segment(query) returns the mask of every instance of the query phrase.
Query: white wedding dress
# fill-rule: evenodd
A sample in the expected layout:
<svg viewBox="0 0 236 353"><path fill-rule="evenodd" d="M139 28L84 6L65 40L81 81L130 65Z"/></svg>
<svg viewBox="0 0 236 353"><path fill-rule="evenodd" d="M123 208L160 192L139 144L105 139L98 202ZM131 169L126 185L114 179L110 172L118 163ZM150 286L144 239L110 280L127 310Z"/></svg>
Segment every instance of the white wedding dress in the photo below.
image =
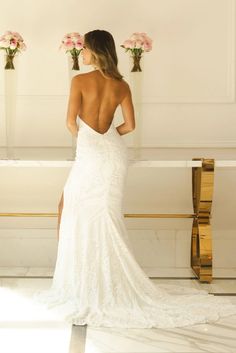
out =
<svg viewBox="0 0 236 353"><path fill-rule="evenodd" d="M211 295L204 290L190 289L181 286L154 284L138 264L134 256L125 225L122 204L128 165L127 147L116 129L113 121L107 133L102 134L97 132L80 118L77 140L76 157L64 187L64 205L61 217L57 258L52 285L50 289L38 291L34 295L34 300L43 304L49 309L57 311L66 322L78 325L86 325L98 327L145 328L157 327L162 328L169 328L216 321L220 317L236 314L236 306L228 299Z"/></svg>

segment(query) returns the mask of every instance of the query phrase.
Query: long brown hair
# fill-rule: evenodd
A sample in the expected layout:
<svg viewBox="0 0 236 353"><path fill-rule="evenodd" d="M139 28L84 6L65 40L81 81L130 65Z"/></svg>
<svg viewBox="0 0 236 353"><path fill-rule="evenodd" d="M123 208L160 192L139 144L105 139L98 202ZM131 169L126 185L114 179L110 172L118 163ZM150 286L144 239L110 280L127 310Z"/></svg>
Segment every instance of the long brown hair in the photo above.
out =
<svg viewBox="0 0 236 353"><path fill-rule="evenodd" d="M84 44L91 50L92 56L92 64L96 65L102 72L106 76L111 77L115 79L122 80L123 76L120 73L117 66L118 64L118 59L116 51L114 39L110 32L103 30L98 30L98 29L86 33L84 36Z"/></svg>

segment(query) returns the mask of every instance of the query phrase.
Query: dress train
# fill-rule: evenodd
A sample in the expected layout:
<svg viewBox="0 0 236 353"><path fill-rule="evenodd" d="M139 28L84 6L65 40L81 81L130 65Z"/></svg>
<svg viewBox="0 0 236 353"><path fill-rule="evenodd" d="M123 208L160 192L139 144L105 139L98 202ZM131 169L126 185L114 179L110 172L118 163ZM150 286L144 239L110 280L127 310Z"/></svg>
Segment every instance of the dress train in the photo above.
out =
<svg viewBox="0 0 236 353"><path fill-rule="evenodd" d="M52 285L49 290L42 290L34 294L34 300L44 304L48 308L57 312L68 323L98 327L143 328L166 328L181 327L201 323L214 322L221 317L236 314L236 306L228 299L211 295L207 291L172 285L154 284L138 264L134 256L124 221L122 206L125 182L128 168L128 159L127 148L122 138L117 131L113 122L107 132L103 134L96 131L80 118L75 160L64 187L64 205L62 210L56 263Z"/></svg>

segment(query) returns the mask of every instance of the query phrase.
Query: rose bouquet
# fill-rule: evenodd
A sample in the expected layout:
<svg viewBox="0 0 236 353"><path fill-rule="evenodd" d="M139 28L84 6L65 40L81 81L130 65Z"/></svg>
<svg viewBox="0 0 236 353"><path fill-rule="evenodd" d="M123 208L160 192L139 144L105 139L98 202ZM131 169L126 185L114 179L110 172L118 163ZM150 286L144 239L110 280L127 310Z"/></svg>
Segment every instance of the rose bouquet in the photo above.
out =
<svg viewBox="0 0 236 353"><path fill-rule="evenodd" d="M59 49L63 49L66 50L66 54L68 51L71 55L73 62L72 70L80 70L79 63L78 59L81 51L83 47L83 36L76 32L72 32L67 34L63 37L62 42L59 48Z"/></svg>
<svg viewBox="0 0 236 353"><path fill-rule="evenodd" d="M17 52L19 52L26 49L26 46L23 39L19 33L18 32L6 31L0 38L0 49L5 50L6 52L6 62L5 69L15 69L14 65L13 60Z"/></svg>
<svg viewBox="0 0 236 353"><path fill-rule="evenodd" d="M152 39L148 37L146 33L142 32L134 32L128 39L124 41L121 47L125 48L126 52L130 51L133 59L133 67L131 71L132 72L142 71L140 66L140 62L142 55L143 52L149 52L152 48Z"/></svg>

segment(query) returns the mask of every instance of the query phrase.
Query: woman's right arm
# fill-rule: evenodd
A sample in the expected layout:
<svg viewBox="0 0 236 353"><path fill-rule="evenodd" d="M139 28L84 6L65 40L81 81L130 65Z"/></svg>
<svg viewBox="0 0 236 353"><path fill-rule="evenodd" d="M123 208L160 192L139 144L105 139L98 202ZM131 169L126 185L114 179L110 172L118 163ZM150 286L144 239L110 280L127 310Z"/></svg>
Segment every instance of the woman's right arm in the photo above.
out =
<svg viewBox="0 0 236 353"><path fill-rule="evenodd" d="M120 135L123 135L132 131L135 129L135 122L134 109L132 100L132 96L130 88L128 84L126 82L126 86L125 95L122 100L120 104L122 109L122 114L124 119L124 123L115 128L117 129L117 130Z"/></svg>

